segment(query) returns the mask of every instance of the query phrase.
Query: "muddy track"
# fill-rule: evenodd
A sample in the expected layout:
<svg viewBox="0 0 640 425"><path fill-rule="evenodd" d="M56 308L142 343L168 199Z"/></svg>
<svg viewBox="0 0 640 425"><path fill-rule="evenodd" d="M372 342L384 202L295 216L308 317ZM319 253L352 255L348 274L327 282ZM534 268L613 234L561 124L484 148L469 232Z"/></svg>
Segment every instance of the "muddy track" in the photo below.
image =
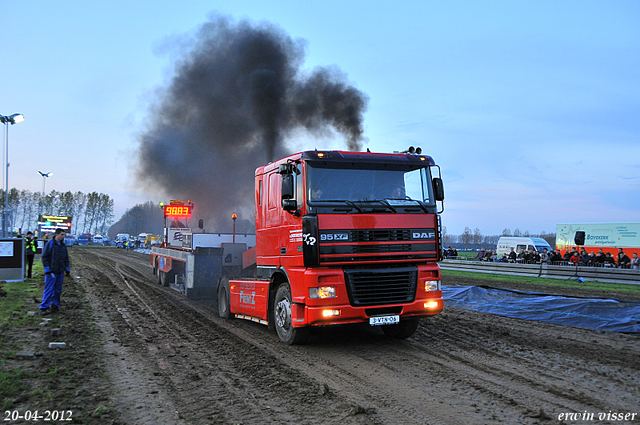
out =
<svg viewBox="0 0 640 425"><path fill-rule="evenodd" d="M210 303L189 301L179 293L155 283L147 256L115 249L72 249L74 272L84 286L103 336L109 373L113 382L113 395L124 423L241 423L246 424L285 423L308 424L426 424L557 423L560 413L640 412L640 337L519 320L451 308L439 316L424 320L415 336L400 342L386 338L380 330L364 326L350 326L328 329L314 329L307 345L286 347L264 326L240 320L223 321Z"/></svg>

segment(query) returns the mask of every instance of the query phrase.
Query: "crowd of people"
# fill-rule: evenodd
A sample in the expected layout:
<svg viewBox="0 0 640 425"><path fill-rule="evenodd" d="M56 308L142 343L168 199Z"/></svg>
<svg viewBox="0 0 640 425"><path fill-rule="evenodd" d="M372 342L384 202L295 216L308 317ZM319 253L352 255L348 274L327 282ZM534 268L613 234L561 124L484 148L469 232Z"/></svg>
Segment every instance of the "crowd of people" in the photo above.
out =
<svg viewBox="0 0 640 425"><path fill-rule="evenodd" d="M589 253L583 247L579 250L576 248L566 250L563 255L560 249L548 251L545 247L541 253L533 249L527 251L521 248L519 253L512 247L509 252L499 255L494 251L490 249L481 249L476 256L477 261L507 262L511 263L532 264L543 264L585 266L613 268L622 268L640 270L640 258L637 253L633 253L632 258L627 255L622 248L618 248L618 254L615 258L610 252L604 253L601 248L597 254L593 251ZM457 251L455 247L449 247L444 253L444 258L453 259L457 259L458 255Z"/></svg>

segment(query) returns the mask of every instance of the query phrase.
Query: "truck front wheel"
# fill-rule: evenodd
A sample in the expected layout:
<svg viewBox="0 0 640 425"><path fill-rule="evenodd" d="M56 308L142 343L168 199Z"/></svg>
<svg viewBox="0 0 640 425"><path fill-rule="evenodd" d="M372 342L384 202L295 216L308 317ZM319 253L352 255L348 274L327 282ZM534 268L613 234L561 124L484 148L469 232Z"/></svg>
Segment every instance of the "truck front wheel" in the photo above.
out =
<svg viewBox="0 0 640 425"><path fill-rule="evenodd" d="M393 325L383 325L382 329L385 335L392 338L397 339L404 339L409 337L413 335L417 329L419 325L419 319L406 319L397 324Z"/></svg>
<svg viewBox="0 0 640 425"><path fill-rule="evenodd" d="M274 299L273 310L274 320L276 331L280 340L288 345L299 344L305 343L308 337L310 329L308 327L294 328L292 324L292 299L289 284L285 282L279 286Z"/></svg>
<svg viewBox="0 0 640 425"><path fill-rule="evenodd" d="M217 295L218 313L221 318L227 319L234 318L230 311L230 287L228 278L222 278L219 283L218 288Z"/></svg>

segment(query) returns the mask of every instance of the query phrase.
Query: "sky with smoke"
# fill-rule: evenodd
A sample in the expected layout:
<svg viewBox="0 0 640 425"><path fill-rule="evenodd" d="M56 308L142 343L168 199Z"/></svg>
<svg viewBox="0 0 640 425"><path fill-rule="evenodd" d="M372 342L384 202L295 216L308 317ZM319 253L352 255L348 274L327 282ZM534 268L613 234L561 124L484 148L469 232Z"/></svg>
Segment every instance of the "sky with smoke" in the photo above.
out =
<svg viewBox="0 0 640 425"><path fill-rule="evenodd" d="M304 62L304 42L294 39L277 26L269 23L254 23L244 20L237 22L222 16L214 16L202 26L193 38L180 43L181 50L169 86L158 91L158 101L151 106L148 128L139 137L138 167L136 177L142 183L175 199L191 199L197 207L197 212L219 231L228 231L223 224L231 214L241 208L248 212L252 208L254 171L258 167L292 153L295 146L287 147L292 131L299 129L321 137L333 131L340 133L345 142L344 150L362 150L363 119L368 97L350 84L338 68L317 67L308 73L300 67Z"/></svg>
<svg viewBox="0 0 640 425"><path fill-rule="evenodd" d="M418 145L442 167L446 197L443 223L451 234L461 234L466 226L490 236L505 229L554 232L557 223L640 222L640 119L640 2L621 0L515 2L511 1L385 2L359 0L311 2L193 0L179 6L167 0L90 2L74 0L11 3L0 15L0 35L3 41L0 96L0 114L24 113L26 121L9 128L9 187L41 192L44 180L36 171L54 172L46 182L46 190L108 193L115 201L116 220L129 208L145 202L194 197L204 192L201 209L228 208L251 199L253 168L286 152L317 148L368 148L375 152L388 152Z"/></svg>

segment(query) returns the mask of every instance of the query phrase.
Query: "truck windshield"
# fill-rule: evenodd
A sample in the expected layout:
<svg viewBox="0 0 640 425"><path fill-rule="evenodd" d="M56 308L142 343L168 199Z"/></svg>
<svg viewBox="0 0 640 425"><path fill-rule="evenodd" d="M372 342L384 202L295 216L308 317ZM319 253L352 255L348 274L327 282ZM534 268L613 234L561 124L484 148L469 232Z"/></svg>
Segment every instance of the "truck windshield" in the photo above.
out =
<svg viewBox="0 0 640 425"><path fill-rule="evenodd" d="M404 168L390 169L381 165L379 169L359 169L331 168L331 164L319 164L307 163L307 198L311 204L322 204L334 202L350 203L375 202L393 206L414 206L423 204L434 205L433 199L430 172L429 168L416 168L410 169Z"/></svg>

